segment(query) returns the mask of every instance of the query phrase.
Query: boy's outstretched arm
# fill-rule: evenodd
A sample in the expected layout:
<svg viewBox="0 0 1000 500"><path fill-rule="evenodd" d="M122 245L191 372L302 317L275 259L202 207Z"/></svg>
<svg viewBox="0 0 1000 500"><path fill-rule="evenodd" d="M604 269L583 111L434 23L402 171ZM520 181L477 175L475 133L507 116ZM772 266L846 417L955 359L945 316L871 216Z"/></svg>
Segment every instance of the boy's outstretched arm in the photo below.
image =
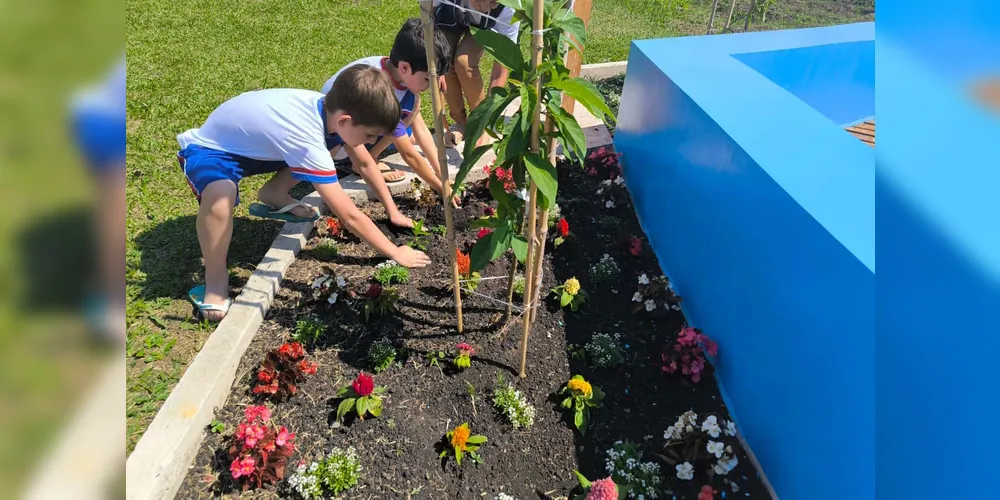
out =
<svg viewBox="0 0 1000 500"><path fill-rule="evenodd" d="M376 196L383 204L392 224L401 227L413 227L413 221L401 213L395 203L383 177L377 161L373 157L364 144L355 147L344 145L344 149L350 158L357 172L375 192Z"/></svg>
<svg viewBox="0 0 1000 500"><path fill-rule="evenodd" d="M348 229L379 252L402 265L409 268L419 268L427 266L431 261L425 253L406 246L396 246L383 234L371 220L356 207L351 199L343 190L339 183L312 183L324 202Z"/></svg>

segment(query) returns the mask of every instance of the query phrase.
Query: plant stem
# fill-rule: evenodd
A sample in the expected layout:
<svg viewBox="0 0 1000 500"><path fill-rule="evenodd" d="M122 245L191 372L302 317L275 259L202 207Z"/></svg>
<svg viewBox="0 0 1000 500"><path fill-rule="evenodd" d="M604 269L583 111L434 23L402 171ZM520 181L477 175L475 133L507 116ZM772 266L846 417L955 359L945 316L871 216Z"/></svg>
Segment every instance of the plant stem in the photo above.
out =
<svg viewBox="0 0 1000 500"><path fill-rule="evenodd" d="M448 163L444 139L445 125L442 96L441 96L436 65L434 26L432 12L432 2L424 1L421 5L421 18L424 28L424 38L431 92L435 131L435 139L440 169L439 175L442 185L443 194L442 198L445 214L452 266L454 296L457 318L457 330L460 334L463 330L463 320L461 294L459 286L459 275L456 251L456 236L454 225L451 201L452 197L452 189L449 179Z"/></svg>
<svg viewBox="0 0 1000 500"><path fill-rule="evenodd" d="M712 6L711 8L710 17L706 34L711 34L718 2L718 0L713 0Z"/></svg>
<svg viewBox="0 0 1000 500"><path fill-rule="evenodd" d="M536 233L537 201L537 186L533 179L530 183L529 198L529 217L526 235L529 236L526 264L526 285L534 284L532 260L534 249ZM537 69L541 64L544 43L543 34L544 0L533 0L532 68ZM531 152L538 154L540 143L541 91L542 83L541 79L536 77L534 84L537 98L532 124L531 135ZM526 378L527 344L531 322L529 321L530 311L525 311L522 323L521 360L519 374L520 378ZM526 286L525 291L524 304L526 308L535 306L534 287Z"/></svg>
<svg viewBox="0 0 1000 500"><path fill-rule="evenodd" d="M515 280L518 266L518 261L516 255L512 255L512 260L508 277L507 304L507 308L505 316L505 320L509 320L512 313L513 302L514 280Z"/></svg>
<svg viewBox="0 0 1000 500"><path fill-rule="evenodd" d="M726 23L723 31L728 31L730 28L736 4L739 0L732 0Z"/></svg>
<svg viewBox="0 0 1000 500"><path fill-rule="evenodd" d="M756 0L750 0L750 2L746 13L744 25L744 32L747 32L749 27L750 17L755 5Z"/></svg>

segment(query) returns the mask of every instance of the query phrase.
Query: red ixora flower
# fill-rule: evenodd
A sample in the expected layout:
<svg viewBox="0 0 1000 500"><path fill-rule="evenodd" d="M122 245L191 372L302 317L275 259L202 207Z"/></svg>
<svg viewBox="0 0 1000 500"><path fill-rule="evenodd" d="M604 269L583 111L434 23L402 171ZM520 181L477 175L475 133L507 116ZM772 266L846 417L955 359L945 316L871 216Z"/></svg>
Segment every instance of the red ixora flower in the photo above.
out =
<svg viewBox="0 0 1000 500"><path fill-rule="evenodd" d="M360 397L369 396L374 391L374 384L373 377L362 372L361 372L351 386L357 396L362 396Z"/></svg>
<svg viewBox="0 0 1000 500"><path fill-rule="evenodd" d="M559 233L563 237L568 236L569 232L569 226L568 222L565 218L561 218L557 224Z"/></svg>
<svg viewBox="0 0 1000 500"><path fill-rule="evenodd" d="M383 287L378 284L371 284L368 289L366 293L367 298L372 300L377 299L381 295L383 291Z"/></svg>
<svg viewBox="0 0 1000 500"><path fill-rule="evenodd" d="M456 349L462 354L468 356L475 356L475 351L473 347L467 343L463 342L456 345Z"/></svg>
<svg viewBox="0 0 1000 500"><path fill-rule="evenodd" d="M634 256L638 256L641 254L643 246L641 239L634 237L630 241L629 246L629 250L630 254Z"/></svg>
<svg viewBox="0 0 1000 500"><path fill-rule="evenodd" d="M299 362L298 366L301 371L306 374L311 375L315 374L317 372L318 364L310 361L303 360Z"/></svg>
<svg viewBox="0 0 1000 500"><path fill-rule="evenodd" d="M302 346L299 342L294 342L282 345L279 349L279 352L284 355L288 356L294 359L300 358L304 356L304 350Z"/></svg>
<svg viewBox="0 0 1000 500"><path fill-rule="evenodd" d="M477 234L477 239L480 239L488 235L493 232L493 230L489 228L481 228Z"/></svg>

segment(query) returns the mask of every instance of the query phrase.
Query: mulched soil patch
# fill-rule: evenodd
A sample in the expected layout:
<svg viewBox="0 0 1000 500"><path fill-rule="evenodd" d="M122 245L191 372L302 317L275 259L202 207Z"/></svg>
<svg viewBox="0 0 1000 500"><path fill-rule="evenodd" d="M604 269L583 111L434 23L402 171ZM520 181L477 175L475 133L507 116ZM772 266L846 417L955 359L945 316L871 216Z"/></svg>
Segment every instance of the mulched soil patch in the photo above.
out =
<svg viewBox="0 0 1000 500"><path fill-rule="evenodd" d="M587 169L566 165L560 167L560 205L574 235L555 250L548 244L543 289L547 290L575 275L591 296L578 313L560 309L549 300L539 311L531 331L527 379L518 379L520 322L507 326L504 304L478 295L463 294L464 333L457 333L450 281L450 257L446 240L437 234L429 238L430 267L411 271L411 283L401 286L397 314L364 322L360 302L340 301L331 308L311 303L311 283L330 266L360 292L367 288L375 264L384 260L359 241L340 241L340 256L333 262L318 261L310 253L315 237L289 270L267 318L241 362L229 401L217 411L217 419L227 425L224 434L208 433L177 498L204 498L239 494L230 477L225 452L245 407L255 402L250 390L263 354L287 341L300 316L315 313L329 326L319 344L307 347L307 359L319 362L319 372L299 386L300 392L288 401L274 406L274 422L296 433L296 450L289 467L336 447L356 447L363 467L362 477L346 498L490 499L501 491L520 499L566 497L576 485L573 468L592 479L605 478L605 452L618 440L631 440L654 452L662 445L664 429L686 410L729 416L710 370L697 386L660 372L659 358L663 345L674 338L685 320L679 311L631 314L639 274L661 275L656 259L647 246L638 257L628 253L629 236L644 237L627 196L619 195L614 208L607 208L595 193L607 177L586 174ZM371 374L367 353L370 344L386 336L409 351L408 359L375 376L375 383L389 388L381 417L334 425L338 389L350 383L361 369ZM603 407L591 411L591 426L583 439L552 397L573 374L581 374L607 394ZM490 402L499 373L514 383L537 409L533 428L516 431L498 417ZM581 346L596 332L620 333L626 346L626 364L612 369L594 369L569 354L569 345ZM490 439L481 449L482 466L467 459L459 469L452 458L442 464L436 447L447 430L467 421L474 432ZM732 498L769 498L744 451L738 450L739 466L727 476L740 488L734 493L717 476L712 483ZM427 366L426 353L449 349L465 340L477 349L470 369L451 374L444 361L440 367ZM456 228L467 228L470 221L482 215L491 200L480 182L456 216ZM597 286L590 283L588 269L609 253L622 269L617 285ZM678 481L671 466L662 465L665 486L672 491L660 498L695 499L703 481ZM428 228L444 223L442 207L422 207L412 200L398 200L405 213L425 220ZM382 205L370 202L361 208L399 245L413 237L389 228ZM475 292L502 300L507 296L505 279L484 280ZM242 494L248 498L291 497L288 487L283 484ZM507 277L509 260L505 256L482 270L483 277ZM476 230L459 230L460 245L468 250L474 242ZM468 387L475 387L475 409Z"/></svg>

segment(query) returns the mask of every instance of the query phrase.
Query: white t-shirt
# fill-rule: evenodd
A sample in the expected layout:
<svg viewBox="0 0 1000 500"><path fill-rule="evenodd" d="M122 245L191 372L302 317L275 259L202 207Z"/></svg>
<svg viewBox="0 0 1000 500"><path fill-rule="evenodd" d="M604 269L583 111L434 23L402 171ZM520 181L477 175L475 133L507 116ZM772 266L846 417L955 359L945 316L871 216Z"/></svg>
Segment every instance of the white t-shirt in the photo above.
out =
<svg viewBox="0 0 1000 500"><path fill-rule="evenodd" d="M485 27L502 35L517 43L517 38L520 22L513 22L514 11L511 7L500 6L495 10L494 15L488 14L484 14L494 18L490 19L474 9L468 0L433 0L432 4L435 8L443 4L448 5L454 8L456 3L464 9L459 9L471 16L471 21L479 27Z"/></svg>
<svg viewBox="0 0 1000 500"><path fill-rule="evenodd" d="M288 164L294 178L307 182L326 183L336 182L336 168L328 150L325 114L321 101L324 95L315 91L295 89L269 89L243 93L223 103L210 114L202 127L185 131L177 137L181 149L195 145L226 152L258 160L271 161L283 161Z"/></svg>

